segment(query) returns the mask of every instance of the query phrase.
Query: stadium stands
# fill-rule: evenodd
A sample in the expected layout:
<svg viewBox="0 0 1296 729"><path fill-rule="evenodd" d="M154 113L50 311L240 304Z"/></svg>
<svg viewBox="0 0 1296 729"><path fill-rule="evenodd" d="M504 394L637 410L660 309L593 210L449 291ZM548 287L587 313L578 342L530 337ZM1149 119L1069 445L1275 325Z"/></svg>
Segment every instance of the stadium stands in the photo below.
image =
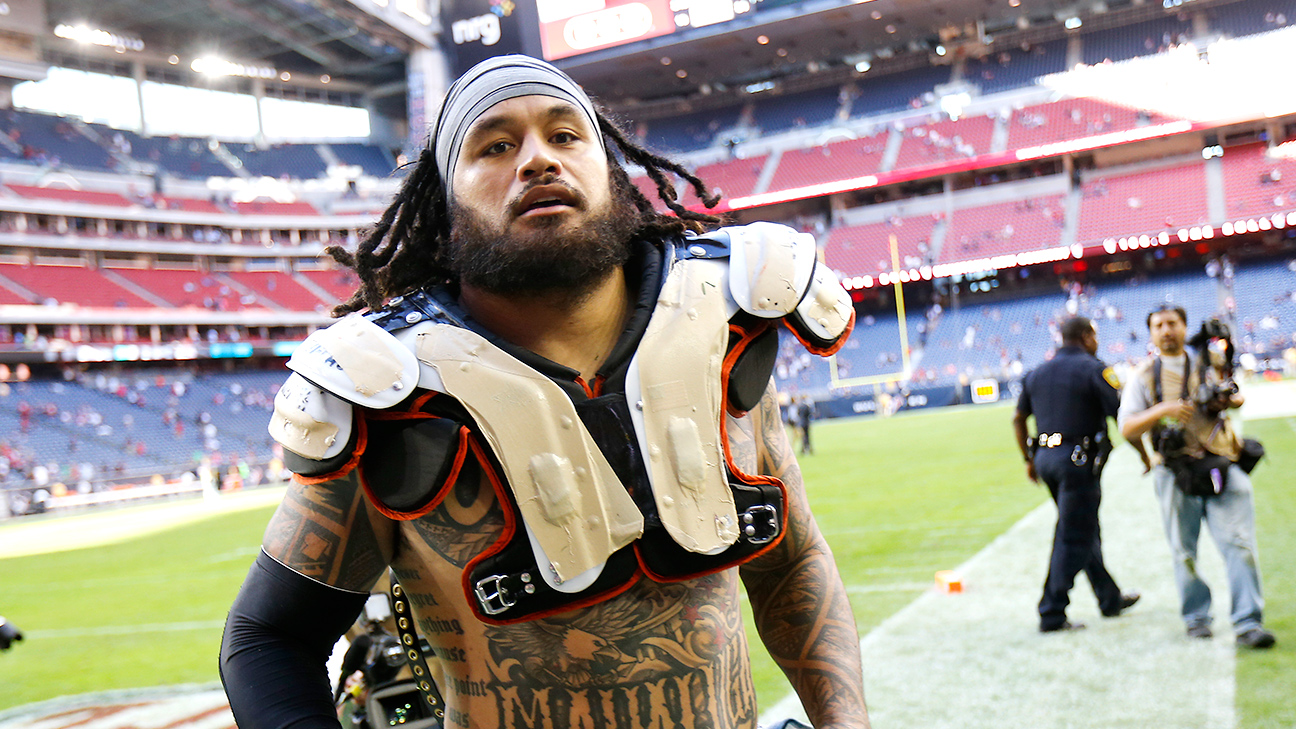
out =
<svg viewBox="0 0 1296 729"><path fill-rule="evenodd" d="M935 86L949 82L952 71L951 66L934 66L904 71L881 76L866 76L857 83L857 89L851 95L850 118L860 118L905 109L917 108L924 105L923 96L933 92Z"/></svg>
<svg viewBox="0 0 1296 729"><path fill-rule="evenodd" d="M1137 57L1156 54L1187 41L1192 35L1191 19L1186 16L1169 16L1082 35L1082 59L1085 64L1092 65L1107 62L1117 62Z"/></svg>
<svg viewBox="0 0 1296 729"><path fill-rule="evenodd" d="M695 172L710 188L712 192L717 192L727 199L751 194L768 158L768 154L747 159L736 159L699 167ZM697 205L701 203L691 187L684 194L683 201L686 206ZM650 199L656 196L654 191Z"/></svg>
<svg viewBox="0 0 1296 729"><path fill-rule="evenodd" d="M885 131L863 138L838 141L810 148L788 150L783 153L769 187L770 191L785 190L871 174L878 171L887 142L888 135Z"/></svg>
<svg viewBox="0 0 1296 729"><path fill-rule="evenodd" d="M1234 290L1237 318L1244 349L1265 352L1277 352L1292 344L1291 335L1296 329L1296 259L1291 260L1244 262L1236 266Z"/></svg>
<svg viewBox="0 0 1296 729"><path fill-rule="evenodd" d="M1154 112L1129 108L1106 101L1092 98L1079 98L1029 106L1016 111L1011 117L1008 140L1008 149L1014 150L1108 133L1133 129L1139 126L1166 121L1165 117Z"/></svg>
<svg viewBox="0 0 1296 729"><path fill-rule="evenodd" d="M1082 186L1083 196L1077 233L1077 242L1089 244L1107 237L1158 233L1163 230L1174 231L1182 227L1209 223L1203 161L1198 160L1167 167L1119 175L1104 175L1091 179Z"/></svg>
<svg viewBox="0 0 1296 729"><path fill-rule="evenodd" d="M828 88L770 96L758 95L753 106L753 123L766 135L792 129L819 127L830 122L835 118L841 104L839 87Z"/></svg>
<svg viewBox="0 0 1296 729"><path fill-rule="evenodd" d="M48 486L60 481L73 488L86 466L100 478L156 473L171 475L194 468L205 457L218 464L241 461L264 463L272 457L272 445L265 428L274 393L286 375L281 371L242 371L237 373L206 374L172 370L156 374L138 372L127 375L86 375L70 381L35 381L14 384L0 396L0 426L7 435L0 444L0 457L9 460L8 486L29 478L38 464L49 471ZM25 402L29 415L25 418L18 414Z"/></svg>
<svg viewBox="0 0 1296 729"><path fill-rule="evenodd" d="M1296 160L1274 155L1271 159L1266 144L1258 143L1227 148L1221 159L1223 166L1226 213L1230 218L1264 215L1296 207Z"/></svg>
<svg viewBox="0 0 1296 729"><path fill-rule="evenodd" d="M185 179L203 179L214 176L231 177L237 174L213 154L207 140L175 136L167 137L144 137L123 129L120 133L130 149L129 155L137 161L156 165L173 176Z"/></svg>
<svg viewBox="0 0 1296 729"><path fill-rule="evenodd" d="M0 275L35 293L38 302L45 304L73 304L84 307L121 308L152 308L154 304L108 279L98 271L77 265L25 265L0 262Z"/></svg>
<svg viewBox="0 0 1296 729"><path fill-rule="evenodd" d="M164 196L158 196L156 200L158 206L165 209L180 210L189 212L212 213L218 214L228 212L211 200L205 200Z"/></svg>
<svg viewBox="0 0 1296 729"><path fill-rule="evenodd" d="M23 161L37 164L55 166L63 165L80 169L110 171L115 168L116 163L106 150L80 132L73 122L56 116L13 109L0 113L0 131L21 147L20 157Z"/></svg>
<svg viewBox="0 0 1296 729"><path fill-rule="evenodd" d="M304 201L288 202L278 202L266 200L254 200L256 201L232 203L232 207L239 213L251 215L289 216L312 215L320 214L310 203Z"/></svg>
<svg viewBox="0 0 1296 729"><path fill-rule="evenodd" d="M1232 37L1244 36L1283 28L1296 23L1296 0L1253 0L1252 2L1228 4L1210 8L1206 11L1211 29Z"/></svg>
<svg viewBox="0 0 1296 729"><path fill-rule="evenodd" d="M119 268L111 271L147 290L176 307L194 307L217 311L237 311L246 308L239 292L233 287L219 280L217 276L194 270L149 269Z"/></svg>
<svg viewBox="0 0 1296 729"><path fill-rule="evenodd" d="M281 144L262 149L249 145L242 145L233 150L237 157L243 162L245 169L253 175L273 177L288 177L296 179L310 179L322 177L327 169L326 163L313 146L305 144Z"/></svg>
<svg viewBox="0 0 1296 729"><path fill-rule="evenodd" d="M377 177L386 177L392 174L396 167L395 162L387 152L378 145L357 143L336 143L328 145L340 162L344 164L360 166L366 175Z"/></svg>
<svg viewBox="0 0 1296 729"><path fill-rule="evenodd" d="M897 238L897 246L901 267L905 268L929 262L932 232L938 219L932 214L882 222L833 228L825 245L825 261L831 269L853 276L893 270L889 241L891 234Z"/></svg>
<svg viewBox="0 0 1296 729"><path fill-rule="evenodd" d="M10 183L4 186L11 192L25 198L33 199L52 200L62 202L119 207L127 207L133 203L118 193L78 190L65 188L22 185Z"/></svg>
<svg viewBox="0 0 1296 729"><path fill-rule="evenodd" d="M710 145L718 132L734 127L738 124L744 105L739 103L712 110L687 113L672 117L652 120L645 124L647 130L644 140L648 147L659 152L685 152L701 149Z"/></svg>
<svg viewBox="0 0 1296 729"><path fill-rule="evenodd" d="M1010 48L969 61L965 75L972 82L979 86L983 95L1030 85L1040 76L1065 71L1067 40L1058 40L1032 45L1027 48Z"/></svg>
<svg viewBox="0 0 1296 729"><path fill-rule="evenodd" d="M359 282L352 271L345 269L336 269L332 270L308 270L298 271L298 275L304 277L330 294L339 302L349 299L358 287Z"/></svg>
<svg viewBox="0 0 1296 729"><path fill-rule="evenodd" d="M11 289L7 281L4 277L4 270L0 268L0 305L27 305L36 303L18 292Z"/></svg>
<svg viewBox="0 0 1296 729"><path fill-rule="evenodd" d="M325 302L289 275L278 271L248 271L236 272L232 271L224 274L228 278L254 292L259 301L271 303L293 311L307 311L322 310L326 304L331 305L337 302Z"/></svg>
<svg viewBox="0 0 1296 729"><path fill-rule="evenodd" d="M995 125L994 119L982 115L954 120L937 121L909 127L904 131L903 140L894 167L899 169L960 160L989 152Z"/></svg>
<svg viewBox="0 0 1296 729"><path fill-rule="evenodd" d="M940 253L940 262L949 262L1054 247L1060 244L1065 212L1063 196L1056 195L955 210L951 218Z"/></svg>

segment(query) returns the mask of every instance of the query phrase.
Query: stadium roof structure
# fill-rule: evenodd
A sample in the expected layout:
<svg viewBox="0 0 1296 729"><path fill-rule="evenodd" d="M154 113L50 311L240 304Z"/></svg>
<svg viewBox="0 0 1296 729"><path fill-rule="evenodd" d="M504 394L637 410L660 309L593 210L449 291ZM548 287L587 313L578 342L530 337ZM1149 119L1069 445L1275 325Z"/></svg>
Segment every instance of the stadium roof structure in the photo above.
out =
<svg viewBox="0 0 1296 729"><path fill-rule="evenodd" d="M566 59L557 63L604 101L631 105L683 97L703 97L768 80L777 80L800 89L832 85L857 74L856 63L866 60L881 74L952 61L959 56L977 57L1021 46L1063 38L1072 33L1084 33L1230 3L1240 0L1175 0L1168 10L1165 2L1126 0L1078 3L1073 0L809 0L791 3L769 0L774 7L740 16L730 21Z"/></svg>
<svg viewBox="0 0 1296 729"><path fill-rule="evenodd" d="M327 75L333 81L370 87L404 80L406 56L414 45L408 36L352 3L338 0L194 0L44 0L49 26L82 24L142 40L152 56L175 54L185 58L218 55L233 62L262 64L303 77L318 78Z"/></svg>

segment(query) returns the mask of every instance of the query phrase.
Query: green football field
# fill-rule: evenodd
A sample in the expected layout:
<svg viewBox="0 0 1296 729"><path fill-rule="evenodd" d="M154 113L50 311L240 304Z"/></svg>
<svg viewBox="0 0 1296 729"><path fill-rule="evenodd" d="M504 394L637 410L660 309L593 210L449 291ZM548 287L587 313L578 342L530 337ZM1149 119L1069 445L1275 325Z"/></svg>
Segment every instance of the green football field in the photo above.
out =
<svg viewBox="0 0 1296 729"><path fill-rule="evenodd" d="M0 657L0 709L59 696L121 688L216 681L216 654L225 612L254 556L272 507L261 506L186 522L181 526L105 545L0 559L0 612L26 631L28 639ZM961 566L1047 499L1045 491L1026 482L1011 436L1010 408L992 406L923 412L893 418L822 422L814 430L816 453L801 460L815 514L836 555L863 636L932 588L934 572ZM1258 504L1257 525L1267 598L1266 623L1281 639L1269 652L1238 651L1236 702L1240 727L1296 727L1290 688L1296 684L1296 567L1284 558L1296 548L1296 496L1291 475L1296 467L1296 417L1281 417L1247 422L1247 433L1264 441L1270 456L1254 475ZM788 695L787 684L750 633L761 706L769 706ZM119 522L135 509L97 514L92 519ZM0 523L0 536L30 524ZM1020 609L1031 612L1035 594ZM1203 535L1203 551L1215 549ZM1163 579L1172 580L1168 562Z"/></svg>

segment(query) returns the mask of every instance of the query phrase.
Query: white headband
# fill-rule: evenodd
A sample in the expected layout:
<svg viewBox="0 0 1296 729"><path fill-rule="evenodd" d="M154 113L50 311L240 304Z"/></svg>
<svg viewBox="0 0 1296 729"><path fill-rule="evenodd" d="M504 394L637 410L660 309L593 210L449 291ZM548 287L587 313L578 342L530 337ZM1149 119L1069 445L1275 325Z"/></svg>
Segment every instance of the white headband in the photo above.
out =
<svg viewBox="0 0 1296 729"><path fill-rule="evenodd" d="M571 103L585 113L600 147L606 149L591 99L569 76L548 63L524 55L504 55L491 58L477 64L455 81L446 94L431 138L431 142L447 199L451 197L452 182L460 148L467 132L473 122L495 104L517 97L536 95L554 97Z"/></svg>

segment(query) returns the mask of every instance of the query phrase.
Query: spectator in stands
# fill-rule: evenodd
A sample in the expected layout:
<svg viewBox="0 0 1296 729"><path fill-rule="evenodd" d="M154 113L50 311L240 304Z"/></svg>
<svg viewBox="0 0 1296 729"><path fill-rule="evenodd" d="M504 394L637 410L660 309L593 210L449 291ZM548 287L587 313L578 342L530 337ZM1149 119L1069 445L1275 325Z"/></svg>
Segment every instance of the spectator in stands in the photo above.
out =
<svg viewBox="0 0 1296 729"><path fill-rule="evenodd" d="M340 436L322 451L311 430L289 425L300 396L353 409L298 377L282 388L272 427L301 480L294 480L226 623L221 674L240 728L337 725L323 663L340 633L355 619L389 562L426 624L454 624L456 660L438 661L450 686L446 715L460 725L496 722L497 713L533 710L508 694L543 695L565 715L555 726L604 722L613 703L659 718L662 705L645 694L678 690L689 712L672 724L682 729L750 724L754 699L745 651L715 649L741 644L737 564L767 647L784 666L813 724L844 729L867 728L857 632L835 563L811 516L766 370L733 370L728 395L716 389L722 376L682 362L709 350L681 343L680 324L697 331L698 343L714 335L719 356L730 335L722 290L673 284L698 264L665 256L702 255L683 245L685 231L704 232L720 222L676 203L664 171L681 175L712 206L705 184L676 164L637 147L599 113L571 78L544 62L503 55L479 64L450 87L430 141L392 205L355 253L332 247L331 255L358 273L362 288L337 313L371 310L373 318L351 317L313 337L293 361L364 381L380 416L363 421L364 449ZM640 540L643 507L628 498L609 460L646 495L688 488L689 509L711 510L732 497L726 461L785 480L780 494L731 516L717 511L700 531L651 529L657 546ZM374 318L418 326L447 391L418 394L402 363L414 353L377 327ZM650 464L625 446L642 433L652 452L674 452L688 486L662 470L651 484L631 475ZM670 419L634 431L626 401L626 370L641 354L645 421L672 412ZM617 155L646 169L674 216L660 215L630 181ZM841 306L825 312L824 351L833 351L850 317L848 296L828 286ZM522 568L484 563L480 576L463 572L501 549L515 553ZM523 530L505 529L503 515L517 508L538 535L534 550ZM713 413L690 414L692 384L715 395ZM537 484L542 497L516 500L490 484ZM639 347L667 317L669 352ZM744 239L749 247L768 234L785 245L794 231L769 227ZM691 307L656 306L662 279L668 287ZM588 658L622 644L629 651L602 667ZM524 662L544 669L494 673L493 661ZM665 385L652 387L654 357L664 357ZM457 507L440 506L436 496L454 490ZM496 695L461 690L487 680ZM722 421L734 438L732 451L720 442ZM726 397L730 409L753 413L723 421ZM498 723L516 727L535 723L520 717ZM427 635L440 652L448 647L436 633ZM665 508L660 521L681 523ZM778 341L764 338L761 355ZM462 464L443 471L430 463Z"/></svg>
<svg viewBox="0 0 1296 729"><path fill-rule="evenodd" d="M1243 405L1244 398L1236 393L1210 401L1219 408L1196 405L1189 395L1202 381L1201 368L1186 351L1187 315L1182 307L1164 304L1148 314L1147 325L1159 353L1141 365L1123 388L1119 417L1122 435L1133 443L1149 433L1158 456L1151 472L1174 564L1182 615L1189 637L1211 639L1211 592L1196 570L1198 537L1204 519L1225 563L1232 600L1230 618L1238 645L1269 649L1276 637L1263 627L1263 598L1255 537L1252 485L1247 472L1236 464L1242 455L1242 442L1232 427L1226 411ZM1199 490L1192 471L1215 458L1223 459L1208 491Z"/></svg>

